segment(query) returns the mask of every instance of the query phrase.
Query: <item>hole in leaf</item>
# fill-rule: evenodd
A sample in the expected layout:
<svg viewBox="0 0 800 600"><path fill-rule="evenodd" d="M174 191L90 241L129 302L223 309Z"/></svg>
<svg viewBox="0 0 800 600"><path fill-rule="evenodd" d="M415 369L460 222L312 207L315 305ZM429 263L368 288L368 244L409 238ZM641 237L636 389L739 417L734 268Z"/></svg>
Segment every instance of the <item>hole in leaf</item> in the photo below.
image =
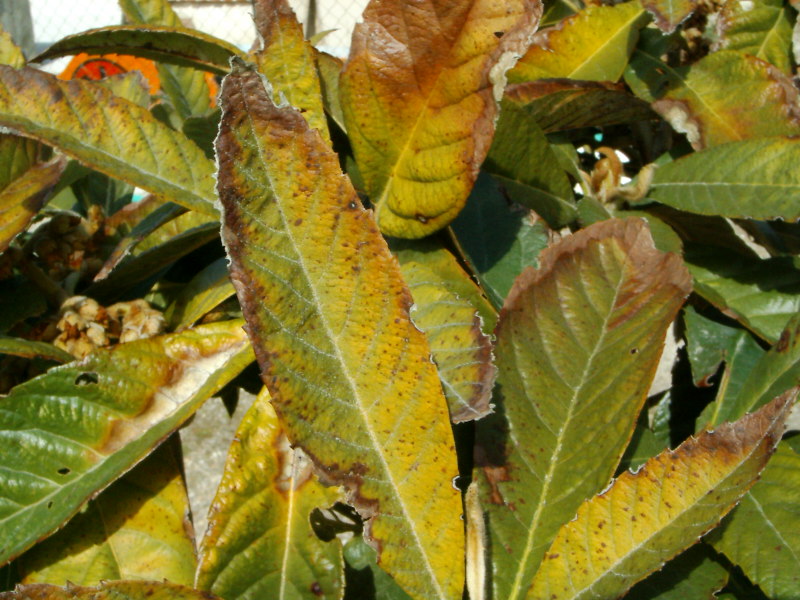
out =
<svg viewBox="0 0 800 600"><path fill-rule="evenodd" d="M98 374L94 372L85 372L78 375L75 380L75 385L83 385L98 384L99 380Z"/></svg>
<svg viewBox="0 0 800 600"><path fill-rule="evenodd" d="M70 473L71 471L69 468L65 467L58 469L57 473L58 472L61 475L66 475Z"/></svg>
<svg viewBox="0 0 800 600"><path fill-rule="evenodd" d="M317 537L323 541L327 542L333 540L338 534L349 533L360 534L363 528L362 520L356 511L351 507L342 503L338 503L327 509L316 508L310 514L309 520L313 530Z"/></svg>
<svg viewBox="0 0 800 600"><path fill-rule="evenodd" d="M629 352L630 352L631 355L633 355L637 354L639 350L638 349L638 348L633 347L635 348L631 348Z"/></svg>
<svg viewBox="0 0 800 600"><path fill-rule="evenodd" d="M53 504L53 501L49 501L47 505L48 510L49 509L52 508Z"/></svg>

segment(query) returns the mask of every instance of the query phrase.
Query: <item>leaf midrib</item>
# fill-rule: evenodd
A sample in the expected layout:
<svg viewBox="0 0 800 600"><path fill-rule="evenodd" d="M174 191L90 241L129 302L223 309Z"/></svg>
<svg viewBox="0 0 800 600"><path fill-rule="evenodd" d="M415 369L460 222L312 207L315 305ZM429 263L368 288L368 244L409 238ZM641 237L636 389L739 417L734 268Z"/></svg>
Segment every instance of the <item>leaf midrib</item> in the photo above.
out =
<svg viewBox="0 0 800 600"><path fill-rule="evenodd" d="M616 302L625 277L625 272L630 261L629 255L625 254L625 258L620 267L621 274L614 291L613 299L610 305L610 309L604 318L601 333L587 361L582 373L580 382L574 389L572 397L569 402L567 415L558 434L555 449L544 477L535 512L529 526L524 549L511 590L511 598L517 598L523 590L522 581L528 560L533 548L533 541L538 528L538 524L547 503L546 498L554 475L555 467L560 463L559 456L562 450L565 434L571 422L574 410L591 371L591 366L603 347L608 331L607 325L615 311Z"/></svg>
<svg viewBox="0 0 800 600"><path fill-rule="evenodd" d="M351 390L355 405L363 423L362 430L368 435L374 455L378 457L382 469L386 475L386 480L395 492L395 499L402 512L406 528L411 534L420 555L424 561L424 567L439 598L446 599L415 528L403 498L384 454L380 451L381 447L369 422L365 417L360 391L349 370L342 354L338 341L324 312L319 310L321 304L317 289L311 282L310 274L306 264L306 255L301 252L293 231L288 225L282 202L276 200L275 205L279 213L283 228L292 247L298 257L298 265L307 287L313 297L318 316L325 334L333 348L333 352L341 371ZM274 178L268 166L269 162L265 160L265 150L258 135L248 106L249 102L246 94L242 94L243 102L251 134L264 167L264 174L272 190L276 189Z"/></svg>

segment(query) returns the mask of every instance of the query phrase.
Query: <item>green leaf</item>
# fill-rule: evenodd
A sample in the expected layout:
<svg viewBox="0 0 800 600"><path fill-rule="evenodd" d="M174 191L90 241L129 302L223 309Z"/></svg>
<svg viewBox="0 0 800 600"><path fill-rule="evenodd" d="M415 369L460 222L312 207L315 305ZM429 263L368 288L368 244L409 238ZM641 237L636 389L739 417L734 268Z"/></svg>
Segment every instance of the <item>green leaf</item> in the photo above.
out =
<svg viewBox="0 0 800 600"><path fill-rule="evenodd" d="M696 150L731 142L766 136L791 135L800 133L800 110L797 106L799 96L790 79L768 63L737 51L725 50L706 55L685 71L685 76L653 104L653 108L679 132L686 134L689 141Z"/></svg>
<svg viewBox="0 0 800 600"><path fill-rule="evenodd" d="M55 361L60 363L69 362L75 359L72 355L49 343L24 339L0 336L0 353L28 358L33 358L37 357Z"/></svg>
<svg viewBox="0 0 800 600"><path fill-rule="evenodd" d="M133 286L157 274L172 265L175 261L207 243L217 239L219 230L216 222L210 222L187 230L167 241L159 245L147 249L136 255L121 261L105 278L97 280L85 290L85 294L97 299L101 298L105 301L118 298Z"/></svg>
<svg viewBox="0 0 800 600"><path fill-rule="evenodd" d="M496 319L493 309L453 256L446 249L424 242L416 244L416 252L413 243L391 248L400 263L402 275L410 290L414 303L411 315L415 324L427 337L448 404L451 422L457 423L480 419L492 411L490 401L497 370L492 362L492 344L477 308L481 307L484 314L489 313L493 323Z"/></svg>
<svg viewBox="0 0 800 600"><path fill-rule="evenodd" d="M552 228L560 228L575 220L577 212L573 197L572 186L543 132L527 109L513 103L503 102L492 145L482 168L502 184L512 200L530 208L543 217Z"/></svg>
<svg viewBox="0 0 800 600"><path fill-rule="evenodd" d="M682 38L678 33L671 35L664 35L658 30L651 28L644 28L641 33L639 41L631 56L629 63L626 67L624 75L625 81L637 97L644 101L650 103L662 97L669 88L680 86L686 75L687 67L673 67L664 62L661 57L673 52L680 47Z"/></svg>
<svg viewBox="0 0 800 600"><path fill-rule="evenodd" d="M656 170L649 196L654 200L681 210L707 215L718 215L731 218L775 219L796 220L800 217L800 174L795 167L800 159L800 138L769 137L729 143L691 154L662 166Z"/></svg>
<svg viewBox="0 0 800 600"><path fill-rule="evenodd" d="M224 301L235 294L234 286L230 281L226 257L214 261L195 275L192 279L182 290L165 312L165 317L172 329L181 330L191 325Z"/></svg>
<svg viewBox="0 0 800 600"><path fill-rule="evenodd" d="M317 129L326 141L330 140L323 104L319 77L313 48L309 42L305 40L302 27L287 0L254 0L253 4L255 24L259 34L260 49L254 53L255 62L259 70L270 82L276 95L283 94L291 105L301 111L311 127Z"/></svg>
<svg viewBox="0 0 800 600"><path fill-rule="evenodd" d="M231 263L231 273L267 387L291 442L309 454L326 482L345 486L351 503L367 518L365 534L379 546L381 565L412 595L449 599L461 594L464 575L462 560L464 548L460 495L450 481L458 473L446 404L426 340L410 319L411 296L370 212L364 210L348 179L340 171L339 158L295 109L275 106L259 74L237 63L224 81L222 93L223 116L216 148L219 159L218 190L224 213L222 235Z"/></svg>
<svg viewBox="0 0 800 600"><path fill-rule="evenodd" d="M514 104L524 106L525 113L533 117L545 133L586 127L602 127L644 120L651 120L657 117L648 104L627 92L622 84L613 84L608 82L557 80L548 79L512 85L507 87L503 105Z"/></svg>
<svg viewBox="0 0 800 600"><path fill-rule="evenodd" d="M115 53L143 57L159 62L200 69L223 75L227 73L230 57L243 55L236 47L224 41L196 30L177 27L160 26L151 24L147 26L135 25L122 25L89 30L63 38L32 60L32 63L80 53L99 54Z"/></svg>
<svg viewBox="0 0 800 600"><path fill-rule="evenodd" d="M351 568L347 581L353 585L346 586L344 600L411 600L410 596L404 592L388 574L376 564L377 555L375 551L366 543L362 537L356 536L345 544L343 554L348 564Z"/></svg>
<svg viewBox="0 0 800 600"><path fill-rule="evenodd" d="M800 587L800 511L796 501L800 494L800 456L785 443L781 443L757 483L742 500L718 529L712 532L707 539L717 550L723 553L772 599L793 598Z"/></svg>
<svg viewBox="0 0 800 600"><path fill-rule="evenodd" d="M695 543L698 537L717 524L755 482L780 439L794 396L788 394L778 398L758 412L686 441L674 451L666 451L646 463L639 471L623 473L606 491L583 504L578 510L576 517L561 528L531 586L528 598L558 598L564 600L620 597L637 581L659 568L674 555Z"/></svg>
<svg viewBox="0 0 800 600"><path fill-rule="evenodd" d="M717 600L716 592L722 590L728 579L728 571L706 544L696 544L667 563L664 568L635 585L625 596L626 600Z"/></svg>
<svg viewBox="0 0 800 600"><path fill-rule="evenodd" d="M343 66L343 61L338 58L324 52L319 51L315 49L315 56L323 102L326 112L342 131L346 132L346 128L343 111L341 105L339 91L339 79Z"/></svg>
<svg viewBox="0 0 800 600"><path fill-rule="evenodd" d="M339 543L323 542L315 536L308 516L315 507L332 505L338 498L337 489L323 487L313 475L310 461L301 451L292 449L281 429L274 410L269 403L269 393L260 394L240 424L228 455L222 481L209 510L209 527L202 541L196 587L208 590L228 600L273 598L339 598L341 593L343 567Z"/></svg>
<svg viewBox="0 0 800 600"><path fill-rule="evenodd" d="M15 236L26 228L30 222L49 199L67 164L67 159L63 156L57 156L48 162L35 165L11 182L0 191L0 252L5 251Z"/></svg>
<svg viewBox="0 0 800 600"><path fill-rule="evenodd" d="M465 208L452 225L452 230L458 245L467 262L494 306L500 308L515 279L526 266L536 266L539 253L548 243L549 229L544 222L528 211L511 207L495 180L483 173L478 179Z"/></svg>
<svg viewBox="0 0 800 600"><path fill-rule="evenodd" d="M480 477L484 507L492 540L494 597L521 598L560 524L569 520L583 500L607 486L628 443L660 358L665 332L690 289L690 278L677 255L656 251L643 219L610 220L587 227L542 252L538 271L528 267L516 281L504 305L497 329L498 413L476 424Z"/></svg>
<svg viewBox="0 0 800 600"><path fill-rule="evenodd" d="M95 587L84 587L69 585L65 588L44 584L34 584L23 586L18 586L14 592L0 593L0 600L221 600L216 596L180 585L165 582L139 581L121 581L101 584Z"/></svg>
<svg viewBox="0 0 800 600"><path fill-rule="evenodd" d="M698 3L698 0L643 0L644 7L654 15L656 24L664 33L670 33L694 11Z"/></svg>
<svg viewBox="0 0 800 600"><path fill-rule="evenodd" d="M41 147L39 143L34 140L6 133L0 133L0 190L5 188L8 184L20 177L38 161L38 157Z"/></svg>
<svg viewBox="0 0 800 600"><path fill-rule="evenodd" d="M191 141L156 120L146 109L114 95L96 83L83 80L61 81L41 71L27 67L19 71L0 65L0 123L57 148L92 168L156 194L161 194L189 208L214 216L213 164ZM116 124L112 130L108 130L108 123Z"/></svg>
<svg viewBox="0 0 800 600"><path fill-rule="evenodd" d="M657 404L648 410L641 412L630 443L621 460L617 472L625 470L636 470L649 459L656 455L671 445L671 433L669 423L672 407L672 400L669 390Z"/></svg>
<svg viewBox="0 0 800 600"><path fill-rule="evenodd" d="M781 257L762 259L740 256L731 257L730 251L713 247L693 246L688 248L685 256L688 267L695 281L695 291L727 315L736 319L760 337L773 344L778 340L790 317L800 311L800 298L795 291L800 283L800 272L789 257Z"/></svg>
<svg viewBox="0 0 800 600"><path fill-rule="evenodd" d="M185 421L201 403L244 368L252 359L252 351L238 321L229 321L201 327L179 334L166 335L118 345L110 350L98 350L83 360L58 367L13 389L0 403L0 522L0 563L4 563L59 527L79 510L81 505L138 462L167 435Z"/></svg>
<svg viewBox="0 0 800 600"><path fill-rule="evenodd" d="M579 80L606 81L615 82L620 78L638 39L638 31L646 24L648 17L639 1L633 0L614 6L593 5L588 7L574 15L563 20L557 26L539 31L534 37L533 45L508 74L509 83L520 83L545 78L567 78Z"/></svg>
<svg viewBox="0 0 800 600"><path fill-rule="evenodd" d="M738 0L727 0L718 16L717 26L719 38L717 47L745 52L770 63L787 75L791 75L792 67L791 55L793 22L792 8L780 0L756 0L746 9Z"/></svg>
<svg viewBox="0 0 800 600"><path fill-rule="evenodd" d="M751 367L765 353L757 343L754 347L748 340L753 337L745 330L720 323L701 315L691 306L686 306L684 310L685 336L687 343L687 356L689 360L694 383L698 387L710 387L709 379L716 373L722 361L732 362L741 355L747 356L745 364Z"/></svg>
<svg viewBox="0 0 800 600"><path fill-rule="evenodd" d="M698 424L711 428L724 421L731 421L762 406L778 395L800 384L800 315L795 315L791 319L775 345L766 353L757 346L747 361L735 361L736 355L728 366L736 380L737 386L728 385L728 372L721 383L721 389L714 403L707 408L698 420Z"/></svg>
<svg viewBox="0 0 800 600"><path fill-rule="evenodd" d="M156 64L162 89L170 99L181 121L191 116L203 115L213 106L209 85L204 73L190 68L159 63ZM184 26L172 8L168 0L119 0L119 4L127 20L134 24L162 26L176 28Z"/></svg>
<svg viewBox="0 0 800 600"><path fill-rule="evenodd" d="M38 583L92 585L104 581L125 579L148 580L168 580L175 584L192 585L196 567L195 548L189 516L189 505L174 444L168 443L161 446L141 463L88 504L88 508L68 523L66 527L25 553L18 562L24 574L22 584Z"/></svg>

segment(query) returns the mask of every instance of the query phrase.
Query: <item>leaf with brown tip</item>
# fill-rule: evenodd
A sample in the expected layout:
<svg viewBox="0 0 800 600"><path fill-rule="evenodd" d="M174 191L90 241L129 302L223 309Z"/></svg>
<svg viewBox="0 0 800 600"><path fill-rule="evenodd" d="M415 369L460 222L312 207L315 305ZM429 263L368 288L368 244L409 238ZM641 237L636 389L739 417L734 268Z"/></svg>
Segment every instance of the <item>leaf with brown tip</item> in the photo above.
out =
<svg viewBox="0 0 800 600"><path fill-rule="evenodd" d="M527 268L517 279L504 305L496 331L497 413L476 423L478 473L492 541L495 598L520 599L560 525L571 518L582 502L608 484L629 441L658 364L666 331L690 290L691 279L679 256L656 251L645 221L633 218L605 220L567 237L540 253L540 269Z"/></svg>
<svg viewBox="0 0 800 600"><path fill-rule="evenodd" d="M261 46L253 55L259 70L270 82L276 94L283 93L290 104L302 112L311 127L318 129L324 138L329 141L328 128L323 106L320 82L313 47L304 37L303 30L287 0L254 0L253 5L255 22L259 35Z"/></svg>
<svg viewBox="0 0 800 600"><path fill-rule="evenodd" d="M504 71L526 50L541 15L542 7L540 0L437 0L385 2L374 0L365 9L363 20L354 30L350 56L341 77L341 97L349 136L361 173L376 210L378 224L384 233L397 237L422 238L452 222L464 205L492 140L498 100L505 84Z"/></svg>
<svg viewBox="0 0 800 600"><path fill-rule="evenodd" d="M777 398L758 412L690 439L673 451L668 450L651 459L637 473L625 472L606 491L583 504L574 519L561 528L533 581L527 597L564 600L620 597L637 581L659 568L677 553L695 543L701 535L714 527L756 481L782 435L785 421L798 391L794 390Z"/></svg>
<svg viewBox="0 0 800 600"><path fill-rule="evenodd" d="M0 64L0 123L47 144L54 146L92 168L157 194L163 194L181 205L214 216L213 164L198 147L182 134L171 129L154 118L148 110L115 95L96 82L81 80L62 81L49 74L27 67L19 71Z"/></svg>
<svg viewBox="0 0 800 600"><path fill-rule="evenodd" d="M231 263L231 273L268 390L289 438L311 457L325 481L345 486L349 499L366 519L365 533L379 550L381 565L407 590L418 597L450 599L462 594L464 544L460 494L450 485L457 468L446 404L426 339L408 315L412 300L398 267L369 212L364 210L349 180L341 172L338 157L296 109L275 105L260 73L237 62L222 84L223 115L216 145L219 162L218 189L223 211L222 235Z"/></svg>

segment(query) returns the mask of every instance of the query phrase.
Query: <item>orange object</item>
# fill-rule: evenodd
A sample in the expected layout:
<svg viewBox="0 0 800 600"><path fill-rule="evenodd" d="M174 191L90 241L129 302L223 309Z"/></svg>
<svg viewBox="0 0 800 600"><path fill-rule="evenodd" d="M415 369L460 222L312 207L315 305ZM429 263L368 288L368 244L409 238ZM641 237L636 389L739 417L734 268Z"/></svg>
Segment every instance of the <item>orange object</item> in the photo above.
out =
<svg viewBox="0 0 800 600"><path fill-rule="evenodd" d="M160 81L155 62L148 59L126 55L111 54L97 55L90 55L86 53L82 53L75 56L58 77L65 80L83 78L81 79L99 80L106 77L136 70L140 71L148 81L151 95L160 91ZM215 105L218 88L216 81L211 73L206 73L205 78L212 104Z"/></svg>

